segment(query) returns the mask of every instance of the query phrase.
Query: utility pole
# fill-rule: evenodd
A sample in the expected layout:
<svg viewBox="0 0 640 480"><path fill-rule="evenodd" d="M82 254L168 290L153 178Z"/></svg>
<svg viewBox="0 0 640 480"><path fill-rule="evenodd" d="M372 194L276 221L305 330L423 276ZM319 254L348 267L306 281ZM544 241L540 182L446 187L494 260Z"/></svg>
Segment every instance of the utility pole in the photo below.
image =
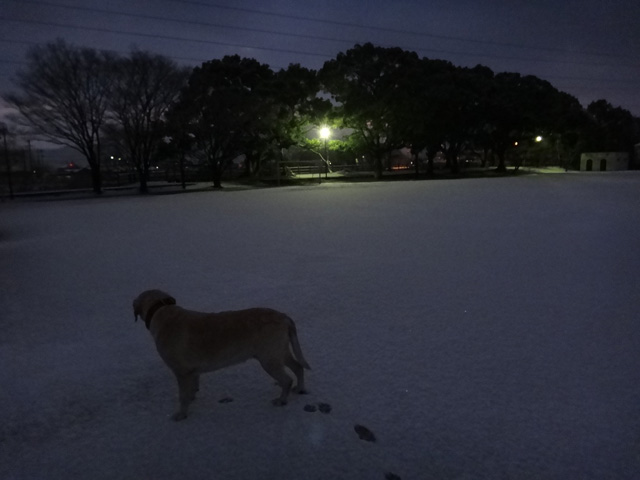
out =
<svg viewBox="0 0 640 480"><path fill-rule="evenodd" d="M29 170L28 168L29 173L33 172L32 150L31 147L31 139L29 139L27 140L28 148L28 156ZM26 167L25 170L26 171L27 171Z"/></svg>
<svg viewBox="0 0 640 480"><path fill-rule="evenodd" d="M4 153L7 172L7 177L9 192L10 199L14 198L12 181L11 172L11 168L8 151L7 142L7 128L5 124L0 124L0 130L3 135L3 139Z"/></svg>

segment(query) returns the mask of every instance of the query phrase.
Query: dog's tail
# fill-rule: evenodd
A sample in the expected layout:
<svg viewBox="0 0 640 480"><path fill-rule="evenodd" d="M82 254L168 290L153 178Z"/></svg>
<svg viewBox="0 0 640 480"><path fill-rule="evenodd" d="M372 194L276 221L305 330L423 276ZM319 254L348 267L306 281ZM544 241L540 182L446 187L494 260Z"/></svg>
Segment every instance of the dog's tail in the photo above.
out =
<svg viewBox="0 0 640 480"><path fill-rule="evenodd" d="M289 321L288 331L290 343L293 351L293 353L299 363L306 369L311 369L310 365L306 361L302 353L297 334L297 330L295 324L293 320L287 317Z"/></svg>

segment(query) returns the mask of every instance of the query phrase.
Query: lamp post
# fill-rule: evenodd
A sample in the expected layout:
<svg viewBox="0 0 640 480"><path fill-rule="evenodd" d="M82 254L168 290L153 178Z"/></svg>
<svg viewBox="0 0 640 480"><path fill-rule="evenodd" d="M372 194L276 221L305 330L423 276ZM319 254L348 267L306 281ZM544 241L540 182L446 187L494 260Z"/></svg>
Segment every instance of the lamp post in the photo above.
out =
<svg viewBox="0 0 640 480"><path fill-rule="evenodd" d="M327 141L331 134L331 130L329 129L330 128L325 126L320 129L319 134L320 132L320 136L324 141L324 151L325 173L325 178L328 178L328 156Z"/></svg>

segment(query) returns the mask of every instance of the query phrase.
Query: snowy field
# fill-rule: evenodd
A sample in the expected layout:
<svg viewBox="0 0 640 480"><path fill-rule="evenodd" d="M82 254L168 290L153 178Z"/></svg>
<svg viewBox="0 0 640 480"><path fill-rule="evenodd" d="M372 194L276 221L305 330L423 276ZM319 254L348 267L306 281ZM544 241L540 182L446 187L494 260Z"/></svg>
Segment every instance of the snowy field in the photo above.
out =
<svg viewBox="0 0 640 480"><path fill-rule="evenodd" d="M640 172L580 174L576 173L476 180L331 185L141 197L5 202L0 204L0 479L36 479L431 479L630 480L640 478ZM309 395L294 395L283 409L269 403L280 391L254 361L203 376L200 394L183 423L169 420L178 403L176 382L159 357L143 322L134 323L131 302L143 290L156 287L170 292L185 308L214 311L269 305L295 318L303 351L313 369L308 374ZM360 424L375 434L375 443L361 439L353 428ZM322 403L332 407L329 413L304 409Z"/></svg>

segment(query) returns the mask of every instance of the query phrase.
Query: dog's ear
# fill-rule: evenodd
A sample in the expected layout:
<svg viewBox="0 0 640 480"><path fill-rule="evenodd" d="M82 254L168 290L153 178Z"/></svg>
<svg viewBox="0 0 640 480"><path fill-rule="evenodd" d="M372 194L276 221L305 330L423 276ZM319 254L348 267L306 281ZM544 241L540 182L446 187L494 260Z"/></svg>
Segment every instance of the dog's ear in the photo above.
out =
<svg viewBox="0 0 640 480"><path fill-rule="evenodd" d="M138 316L142 316L141 315L139 308L139 303L137 298L136 298L133 303L134 321L135 322L137 322Z"/></svg>
<svg viewBox="0 0 640 480"><path fill-rule="evenodd" d="M163 303L167 305L176 305L176 299L169 295L168 295L166 299L164 299Z"/></svg>

